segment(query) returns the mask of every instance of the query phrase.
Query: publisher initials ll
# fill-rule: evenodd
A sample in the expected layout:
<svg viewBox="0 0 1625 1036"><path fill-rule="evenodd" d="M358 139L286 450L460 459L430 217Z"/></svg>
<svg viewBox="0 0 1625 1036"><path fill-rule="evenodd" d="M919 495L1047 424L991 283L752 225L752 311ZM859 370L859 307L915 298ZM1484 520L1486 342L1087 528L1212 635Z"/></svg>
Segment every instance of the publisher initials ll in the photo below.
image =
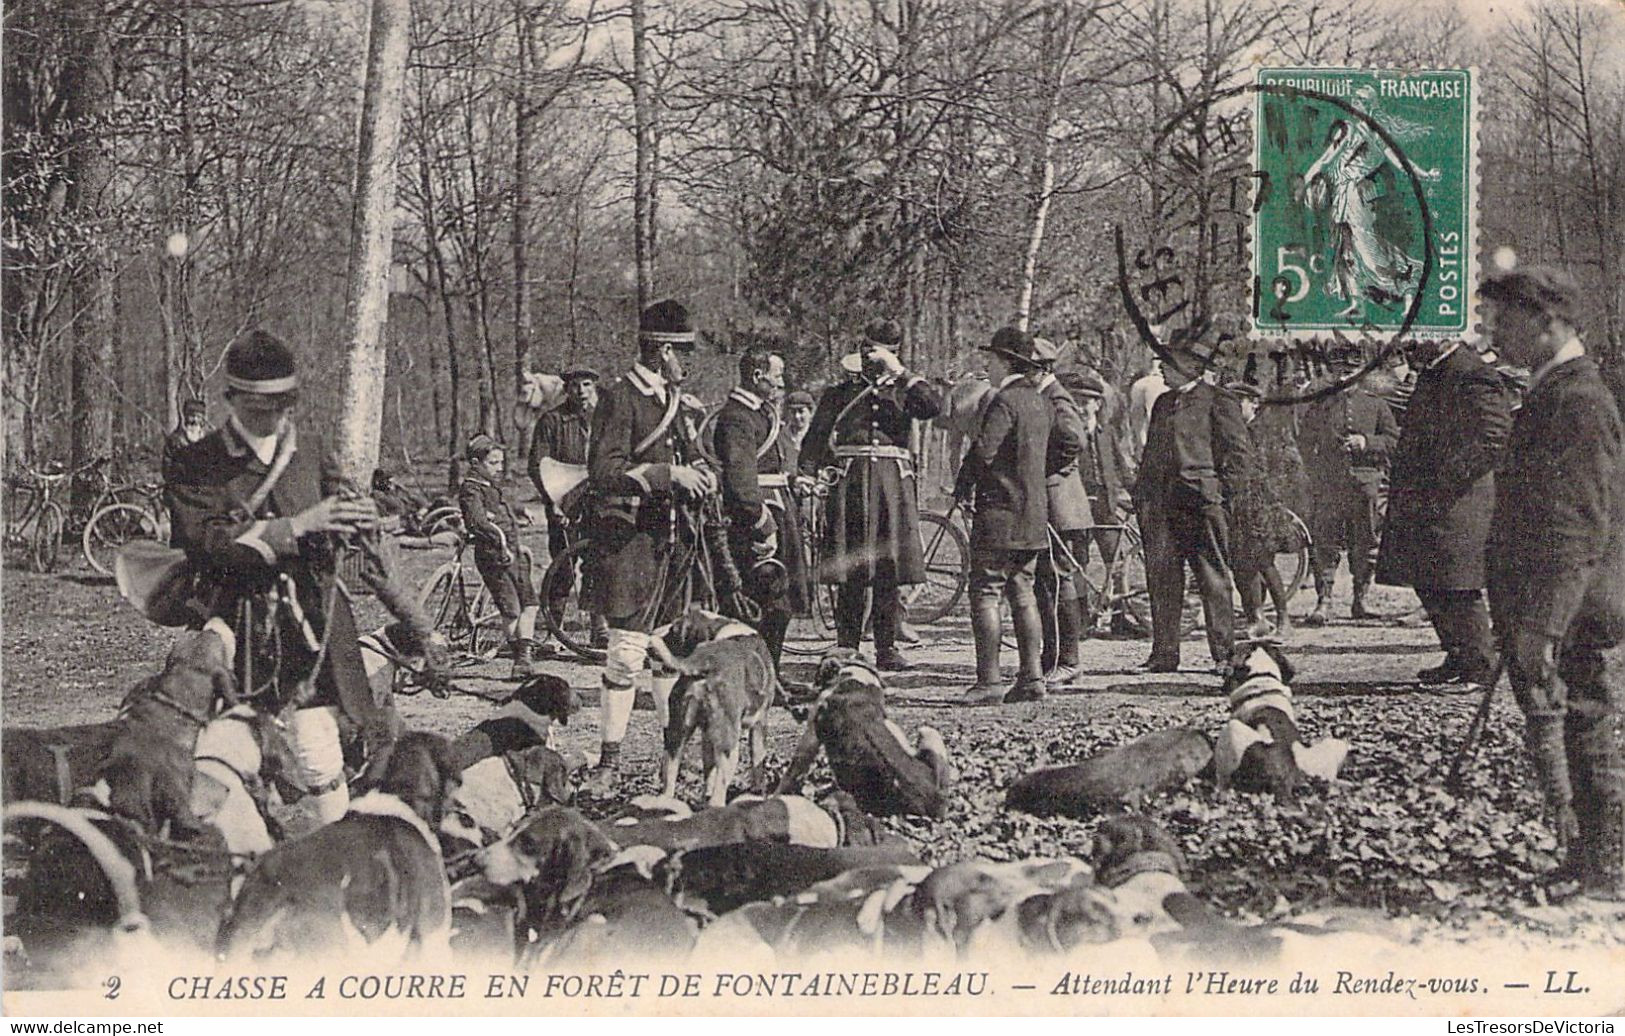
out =
<svg viewBox="0 0 1625 1036"><path fill-rule="evenodd" d="M1567 972L1567 976L1562 985L1558 986L1557 971L1549 970L1547 974L1544 993L1583 993L1588 991L1588 987L1577 986L1575 981L1578 973L1572 970Z"/></svg>

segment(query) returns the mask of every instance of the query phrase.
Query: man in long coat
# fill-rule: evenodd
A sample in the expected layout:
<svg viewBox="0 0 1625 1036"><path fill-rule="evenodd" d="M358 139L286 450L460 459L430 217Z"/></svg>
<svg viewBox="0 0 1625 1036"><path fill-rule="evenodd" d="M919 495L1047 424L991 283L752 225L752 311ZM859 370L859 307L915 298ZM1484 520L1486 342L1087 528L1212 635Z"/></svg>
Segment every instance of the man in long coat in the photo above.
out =
<svg viewBox="0 0 1625 1036"><path fill-rule="evenodd" d="M1511 425L1510 404L1501 377L1459 341L1440 349L1429 342L1416 346L1420 369L1406 409L1406 419L1392 458L1388 506L1375 577L1380 584L1414 587L1447 655L1442 664L1417 674L1424 683L1481 683L1493 673L1495 660L1488 615L1481 593L1485 585L1485 544L1495 497L1495 471Z"/></svg>
<svg viewBox="0 0 1625 1036"><path fill-rule="evenodd" d="M292 351L272 334L257 330L228 349L225 364L227 402L231 415L223 426L176 452L168 474L175 546L183 550L197 570L194 626L223 621L234 637L239 694L272 713L286 712L288 735L297 765L295 774L317 819L327 823L343 816L349 803L342 745L363 744L373 751L392 739L400 726L391 701L375 699L367 678L348 597L335 586L336 555L332 534L353 534L377 521L373 500L343 485L318 435L293 421L301 387Z"/></svg>
<svg viewBox="0 0 1625 1036"><path fill-rule="evenodd" d="M1363 602L1371 581L1381 519L1382 485L1389 454L1399 439L1399 429L1388 403L1357 385L1306 405L1299 424L1299 443L1309 481L1310 505L1307 518L1314 549L1313 565L1317 597L1315 609L1303 621L1308 627L1326 624L1340 553L1346 549L1353 583L1352 619L1369 618ZM1355 369L1345 363L1344 374Z"/></svg>
<svg viewBox="0 0 1625 1036"><path fill-rule="evenodd" d="M605 615L609 629L606 661L601 674L601 755L590 788L595 797L606 797L616 786L621 743L626 733L635 697L634 680L645 664L650 630L672 617L657 612L674 532L674 516L679 494L702 495L715 489L709 475L688 463L691 444L685 431L681 385L684 371L676 352L692 352L696 336L686 307L667 299L647 307L639 317L639 362L605 389L593 414L588 458L590 503L587 536L593 547L585 602L592 613ZM657 701L670 693L674 678L658 677L652 686Z"/></svg>
<svg viewBox="0 0 1625 1036"><path fill-rule="evenodd" d="M1212 353L1187 350L1176 351L1162 368L1169 390L1155 399L1133 495L1144 541L1153 630L1152 651L1143 668L1153 673L1178 670L1186 565L1190 567L1201 594L1210 653L1215 669L1223 669L1231 652L1234 629L1233 581L1230 568L1227 502L1235 493L1252 448L1239 402L1204 376Z"/></svg>
<svg viewBox="0 0 1625 1036"><path fill-rule="evenodd" d="M1039 556L1049 548L1047 474L1053 418L1052 404L1036 389L1032 377L1041 372L1039 356L1053 363L1053 346L1038 350L1031 336L1011 326L993 335L987 367L996 392L985 410L981 426L956 478L954 498L972 511L971 550L971 604L978 676L964 699L970 704L1037 701L1046 694L1041 655L1042 633L1034 580ZM1001 597L1009 604L1020 658L1018 678L1008 690L1000 683Z"/></svg>
<svg viewBox="0 0 1625 1036"><path fill-rule="evenodd" d="M1503 357L1531 370L1527 393L1516 417L1500 471L1489 543L1489 590L1495 630L1517 699L1526 716L1527 747L1565 858L1558 877L1578 882L1581 892L1617 900L1625 896L1625 767L1615 733L1625 701L1625 680L1603 652L1625 641L1625 431L1615 402L1578 336L1575 311L1580 289L1565 271L1535 265L1488 277L1482 290L1496 347Z"/></svg>
<svg viewBox="0 0 1625 1036"><path fill-rule="evenodd" d="M798 470L804 478L813 479L822 468L839 469L839 483L828 498L818 579L837 585L836 620L838 645L856 650L864 630L865 600L871 590L877 668L892 671L910 668L910 663L896 648L901 608L899 586L924 582L926 574L918 523L917 477L910 444L913 421L936 417L941 405L940 395L922 376L906 371L894 352L901 342L901 328L893 321L879 321L868 325L863 352L846 355L840 362L847 378L823 392L803 442Z"/></svg>
<svg viewBox="0 0 1625 1036"><path fill-rule="evenodd" d="M730 550L744 579L744 592L761 608L759 627L777 667L790 617L810 607L797 503L790 492L790 480L796 469L796 451L790 428L781 420L778 403L785 385L783 357L764 349L750 349L739 360L740 382L717 413L712 442L720 470L722 502L729 521Z"/></svg>

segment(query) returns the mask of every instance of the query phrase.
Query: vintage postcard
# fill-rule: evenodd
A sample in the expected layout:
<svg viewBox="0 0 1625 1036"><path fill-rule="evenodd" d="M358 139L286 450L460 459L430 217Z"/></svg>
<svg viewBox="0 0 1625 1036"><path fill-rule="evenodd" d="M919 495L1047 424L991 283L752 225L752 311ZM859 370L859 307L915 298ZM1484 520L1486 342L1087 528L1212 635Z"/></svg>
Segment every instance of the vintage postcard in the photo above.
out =
<svg viewBox="0 0 1625 1036"><path fill-rule="evenodd" d="M4 508L0 640L4 838L0 1009L10 1017L1258 1016L1580 1018L1625 1008L1625 11L1604 0L819 0L224 0L17 0L4 6Z"/></svg>

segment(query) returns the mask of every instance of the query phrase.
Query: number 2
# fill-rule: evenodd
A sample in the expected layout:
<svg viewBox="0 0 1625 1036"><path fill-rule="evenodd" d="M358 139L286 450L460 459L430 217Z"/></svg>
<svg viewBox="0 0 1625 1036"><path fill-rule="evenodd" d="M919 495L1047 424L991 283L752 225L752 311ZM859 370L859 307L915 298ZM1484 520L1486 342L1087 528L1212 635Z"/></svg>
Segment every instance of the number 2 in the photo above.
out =
<svg viewBox="0 0 1625 1036"><path fill-rule="evenodd" d="M107 977L103 984L107 991L104 995L105 999L112 1000L117 999L121 985L121 979L116 975Z"/></svg>

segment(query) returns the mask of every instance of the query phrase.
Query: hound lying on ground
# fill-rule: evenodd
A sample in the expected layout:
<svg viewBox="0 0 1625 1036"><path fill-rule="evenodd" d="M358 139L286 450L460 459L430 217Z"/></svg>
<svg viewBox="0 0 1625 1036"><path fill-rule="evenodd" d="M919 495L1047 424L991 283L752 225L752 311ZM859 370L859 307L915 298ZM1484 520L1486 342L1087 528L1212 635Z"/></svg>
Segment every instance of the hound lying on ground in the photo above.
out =
<svg viewBox="0 0 1625 1036"><path fill-rule="evenodd" d="M797 749L777 789L780 795L796 790L821 750L827 755L838 786L851 795L861 808L874 815L919 815L941 820L946 811L946 795L958 778L941 735L928 725L919 728L919 749L912 747L900 728L886 717L884 684L878 672L854 652L838 651L827 654L820 664L816 680L818 691Z"/></svg>

